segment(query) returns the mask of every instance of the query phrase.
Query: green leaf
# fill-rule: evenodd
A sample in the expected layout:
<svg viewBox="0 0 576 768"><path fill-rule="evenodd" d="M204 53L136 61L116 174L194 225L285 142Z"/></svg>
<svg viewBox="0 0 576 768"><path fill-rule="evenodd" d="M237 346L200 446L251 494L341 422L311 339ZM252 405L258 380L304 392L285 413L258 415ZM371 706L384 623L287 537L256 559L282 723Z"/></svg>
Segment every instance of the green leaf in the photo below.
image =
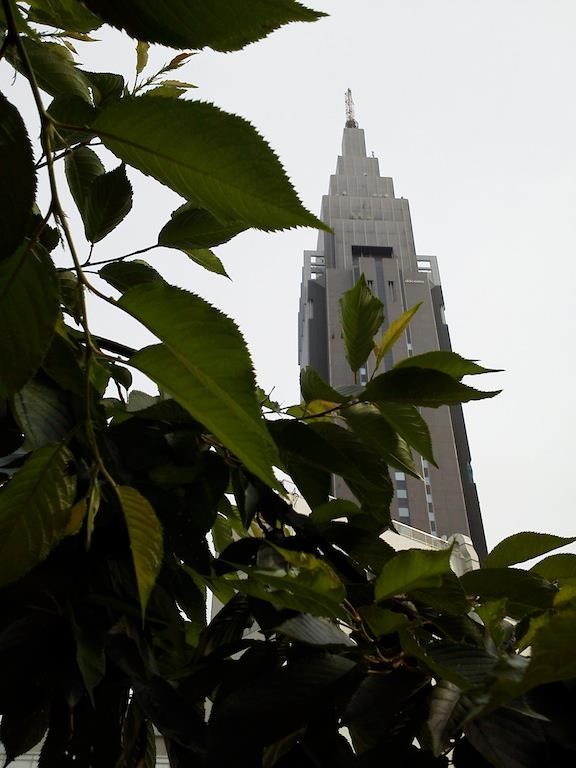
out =
<svg viewBox="0 0 576 768"><path fill-rule="evenodd" d="M75 477L68 473L72 455L64 445L49 445L33 453L24 465L0 491L0 587L20 578L47 557L50 552L64 536L69 519L76 486Z"/></svg>
<svg viewBox="0 0 576 768"><path fill-rule="evenodd" d="M320 525L335 519L346 518L350 519L361 514L361 510L354 502L343 499L333 499L314 508L310 514L310 518L315 524Z"/></svg>
<svg viewBox="0 0 576 768"><path fill-rule="evenodd" d="M31 379L14 397L14 415L25 436L27 445L34 450L51 443L61 442L73 427L74 420L69 406L70 402L68 394L53 386L49 386L37 379Z"/></svg>
<svg viewBox="0 0 576 768"><path fill-rule="evenodd" d="M17 109L0 92L0 234L0 260L10 256L24 239L32 213L36 189L36 174L32 149L24 122Z"/></svg>
<svg viewBox="0 0 576 768"><path fill-rule="evenodd" d="M448 375L459 382L466 375L475 375L487 373L496 373L501 371L497 369L487 369L470 360L466 359L451 351L439 350L438 350L412 357L406 358L395 365L395 369L408 367L410 368L417 367L439 371Z"/></svg>
<svg viewBox="0 0 576 768"><path fill-rule="evenodd" d="M112 171L98 176L90 184L87 191L83 216L86 236L89 241L94 243L103 239L120 224L130 211L132 207L132 187L127 177L125 166L122 164Z"/></svg>
<svg viewBox="0 0 576 768"><path fill-rule="evenodd" d="M453 735L458 714L462 717L466 712L458 710L458 705L461 701L462 692L455 684L445 680L440 680L434 688L430 700L428 718L425 727L427 736L430 740L431 747L435 756L442 754L448 743L448 739Z"/></svg>
<svg viewBox="0 0 576 768"><path fill-rule="evenodd" d="M221 578L240 593L251 595L270 603L278 609L290 609L315 615L336 618L343 618L347 615L342 606L346 594L344 586L334 571L323 561L307 553L291 551L275 547L285 562L283 571L278 569L272 570L244 565L240 567L242 574L230 573Z"/></svg>
<svg viewBox="0 0 576 768"><path fill-rule="evenodd" d="M335 646L356 647L354 641L338 627L335 623L324 618L318 617L303 613L281 624L276 631L290 639L312 645L327 646Z"/></svg>
<svg viewBox="0 0 576 768"><path fill-rule="evenodd" d="M360 608L359 612L362 618L367 624L376 637L386 636L397 632L408 624L409 620L406 615L386 609L385 609L375 606L365 606Z"/></svg>
<svg viewBox="0 0 576 768"><path fill-rule="evenodd" d="M380 342L378 342L375 348L376 361L375 366L376 371L381 364L384 357L400 337L408 325L410 321L422 304L419 303L405 312L398 318L391 323L385 331Z"/></svg>
<svg viewBox="0 0 576 768"><path fill-rule="evenodd" d="M246 229L246 225L241 222L222 223L208 211L185 204L172 213L171 218L164 226L158 235L158 244L168 247L183 249L199 249L210 248L224 243Z"/></svg>
<svg viewBox="0 0 576 768"><path fill-rule="evenodd" d="M90 126L97 113L96 109L81 97L73 95L71 96L60 96L54 99L48 107L47 112L54 121L69 126L76 126L78 128L58 126L53 138L53 149L68 149L74 144L94 138L94 133L90 131Z"/></svg>
<svg viewBox="0 0 576 768"><path fill-rule="evenodd" d="M138 39L136 47L137 60L136 65L136 73L139 74L144 70L148 62L149 43L139 40Z"/></svg>
<svg viewBox="0 0 576 768"><path fill-rule="evenodd" d="M29 252L25 245L0 264L0 397L9 397L27 382L40 366L50 346L59 310L57 276L52 260L40 246Z"/></svg>
<svg viewBox="0 0 576 768"><path fill-rule="evenodd" d="M395 368L374 378L366 387L362 399L374 402L381 401L427 407L438 407L442 405L450 405L493 397L500 391L480 391L456 381L452 377L445 373L431 369L412 367Z"/></svg>
<svg viewBox="0 0 576 768"><path fill-rule="evenodd" d="M375 596L377 601L381 601L396 595L408 593L414 590L441 586L444 574L449 573L450 567L451 548L437 551L409 550L400 552L385 564L375 583Z"/></svg>
<svg viewBox="0 0 576 768"><path fill-rule="evenodd" d="M114 262L108 264L101 268L98 274L104 280L119 291L124 292L130 288L140 284L162 280L162 276L151 266L145 262L140 260L132 260L134 261Z"/></svg>
<svg viewBox="0 0 576 768"><path fill-rule="evenodd" d="M372 294L367 285L364 275L361 275L354 287L341 296L340 302L342 329L347 359L353 372L356 373L365 362L373 349L373 338L380 328L384 319L382 302Z"/></svg>
<svg viewBox="0 0 576 768"><path fill-rule="evenodd" d="M263 421L256 396L254 374L250 357L244 341L234 322L198 296L160 282L137 285L125 293L118 303L120 307L138 319L165 343L142 349L132 356L130 363L150 377L165 391L169 393L196 419L206 427L255 474L272 487L279 487L271 466L278 461L275 447Z"/></svg>
<svg viewBox="0 0 576 768"><path fill-rule="evenodd" d="M484 563L484 568L504 568L508 566L518 564L572 543L576 541L576 537L565 538L547 533L521 532L505 539L497 545L488 555Z"/></svg>
<svg viewBox="0 0 576 768"><path fill-rule="evenodd" d="M25 705L20 704L18 708L11 708L3 713L0 723L0 739L2 743L5 758L4 765L6 766L16 758L30 751L41 742L48 728L50 721L50 701L34 690L32 702L28 699Z"/></svg>
<svg viewBox="0 0 576 768"><path fill-rule="evenodd" d="M90 103L90 97L89 84L83 73L74 65L66 48L56 43L37 42L28 38L22 38L22 42L27 54L39 87L47 93L54 97L64 96L62 97L77 96ZM10 61L21 74L27 76L19 59L11 56Z"/></svg>
<svg viewBox="0 0 576 768"><path fill-rule="evenodd" d="M538 617L532 621L539 624L531 642L530 662L522 688L526 690L536 686L559 680L569 680L576 677L576 657L574 653L574 636L576 624L576 610L566 610L555 614Z"/></svg>
<svg viewBox="0 0 576 768"><path fill-rule="evenodd" d="M209 249L186 249L182 248L181 250L193 261L209 271L221 275L225 277L229 277L220 259Z"/></svg>
<svg viewBox="0 0 576 768"><path fill-rule="evenodd" d="M92 89L93 98L96 106L102 106L110 101L114 101L120 98L124 92L125 84L124 78L120 74L101 72L92 72L80 70L82 74L89 83Z"/></svg>
<svg viewBox="0 0 576 768"><path fill-rule="evenodd" d="M73 618L72 622L76 646L76 662L80 671L84 685L94 705L93 694L93 690L101 681L104 676L106 669L106 660L103 642L95 635L94 630L90 631L80 625Z"/></svg>
<svg viewBox="0 0 576 768"><path fill-rule="evenodd" d="M151 505L136 489L126 486L118 486L116 490L122 509L128 532L142 613L144 617L148 600L160 570L163 556L163 534L161 525Z"/></svg>
<svg viewBox="0 0 576 768"><path fill-rule="evenodd" d="M136 98L126 98L103 106L93 126L106 146L125 162L173 189L196 207L206 209L222 222L242 222L245 226L271 230L297 226L326 227L320 221L303 208L277 157L249 123L238 117L221 111L212 105L199 102L172 100L149 96Z"/></svg>
<svg viewBox="0 0 576 768"><path fill-rule="evenodd" d="M87 147L78 147L68 153L65 159L65 172L71 194L81 214L85 209L87 196L90 188L95 179L104 174L105 169L98 155L91 149Z"/></svg>
<svg viewBox="0 0 576 768"><path fill-rule="evenodd" d="M87 33L96 29L102 25L102 21L76 0L32 0L28 20L34 22L70 31L81 33Z"/></svg>
<svg viewBox="0 0 576 768"><path fill-rule="evenodd" d="M526 615L547 609L552 605L557 589L550 583L536 574L519 569L511 568L497 568L496 567L467 572L459 579L468 595L478 599L482 602L506 599L508 615L514 618L521 618Z"/></svg>
<svg viewBox="0 0 576 768"><path fill-rule="evenodd" d="M123 0L122 4L110 0L85 0L85 4L109 24L124 30L134 38L175 48L189 48L200 49L207 47L220 51L236 50L267 35L282 25L296 21L314 21L326 14L311 10L292 0L213 0L209 3L198 0L167 0L151 3L146 0Z"/></svg>
<svg viewBox="0 0 576 768"><path fill-rule="evenodd" d="M428 426L416 407L409 405L386 403L374 403L385 419L402 438L424 458L437 467L433 454L432 442Z"/></svg>
<svg viewBox="0 0 576 768"><path fill-rule="evenodd" d="M388 464L409 474L422 480L415 466L409 446L403 438L399 436L375 406L363 403L350 406L344 412L345 419L352 432L381 457Z"/></svg>
<svg viewBox="0 0 576 768"><path fill-rule="evenodd" d="M300 377L300 385L302 397L305 403L309 403L315 400L320 400L335 403L343 403L348 402L349 398L341 394L334 389L326 382L322 378L312 367L306 367L301 370Z"/></svg>
<svg viewBox="0 0 576 768"><path fill-rule="evenodd" d="M556 581L564 579L576 579L576 554L566 553L560 553L546 558L534 565L530 570L548 581Z"/></svg>

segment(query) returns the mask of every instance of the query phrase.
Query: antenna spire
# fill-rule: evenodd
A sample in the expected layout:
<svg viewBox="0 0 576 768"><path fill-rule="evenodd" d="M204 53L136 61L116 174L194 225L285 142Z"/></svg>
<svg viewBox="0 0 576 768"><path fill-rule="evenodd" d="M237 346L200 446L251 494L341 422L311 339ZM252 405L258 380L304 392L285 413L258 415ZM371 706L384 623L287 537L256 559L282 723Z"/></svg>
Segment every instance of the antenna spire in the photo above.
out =
<svg viewBox="0 0 576 768"><path fill-rule="evenodd" d="M355 111L354 102L352 97L352 93L350 88L348 88L345 95L346 113L346 121L345 126L351 128L358 128L358 123L355 117Z"/></svg>

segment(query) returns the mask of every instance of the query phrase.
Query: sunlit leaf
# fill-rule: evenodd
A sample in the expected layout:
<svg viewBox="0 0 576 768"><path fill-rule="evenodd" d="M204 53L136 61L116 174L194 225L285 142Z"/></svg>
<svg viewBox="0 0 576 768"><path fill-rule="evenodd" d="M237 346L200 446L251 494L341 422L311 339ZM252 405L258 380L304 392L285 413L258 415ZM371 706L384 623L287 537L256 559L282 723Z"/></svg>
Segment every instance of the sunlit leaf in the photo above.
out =
<svg viewBox="0 0 576 768"><path fill-rule="evenodd" d="M385 564L375 584L375 594L377 602L396 595L408 593L413 590L441 586L443 575L450 571L450 563L451 549L447 548L439 551L409 550L400 552Z"/></svg>
<svg viewBox="0 0 576 768"><path fill-rule="evenodd" d="M377 344L375 348L375 353L376 357L375 370L380 366L386 354L401 336L412 318L421 306L421 302L405 312L390 324L383 334L382 338Z"/></svg>
<svg viewBox="0 0 576 768"><path fill-rule="evenodd" d="M163 558L163 534L161 525L151 505L136 489L126 486L118 486L117 491L128 531L142 614L144 616L149 597L157 578Z"/></svg>

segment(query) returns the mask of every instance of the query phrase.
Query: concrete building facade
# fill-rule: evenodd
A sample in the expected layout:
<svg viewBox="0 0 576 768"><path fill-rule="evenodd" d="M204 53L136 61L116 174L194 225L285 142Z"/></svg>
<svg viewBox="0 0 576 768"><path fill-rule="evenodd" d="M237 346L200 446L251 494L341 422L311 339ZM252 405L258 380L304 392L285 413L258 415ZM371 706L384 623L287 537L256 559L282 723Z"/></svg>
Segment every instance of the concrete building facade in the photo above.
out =
<svg viewBox="0 0 576 768"><path fill-rule="evenodd" d="M333 234L320 232L316 251L305 251L299 314L299 361L301 367L311 366L335 388L353 384L354 379L346 360L340 320L339 299L363 274L372 291L384 304L385 327L418 302L422 304L405 333L385 359L380 371L387 370L401 359L433 350L450 350L450 336L444 317L444 305L437 261L434 256L420 256L416 254L408 200L395 196L393 180L380 175L378 158L367 155L364 134L349 111L335 174L331 175L328 194L323 197L320 217L333 229ZM421 409L430 429L438 468L417 456L423 481L391 469L391 474L395 487L392 515L396 521L439 537L449 537L456 533L470 536L481 560L486 555L486 546L477 493L472 474L467 436L461 406ZM373 372L373 359L359 373L360 383L366 383ZM335 496L352 497L342 481L336 478Z"/></svg>

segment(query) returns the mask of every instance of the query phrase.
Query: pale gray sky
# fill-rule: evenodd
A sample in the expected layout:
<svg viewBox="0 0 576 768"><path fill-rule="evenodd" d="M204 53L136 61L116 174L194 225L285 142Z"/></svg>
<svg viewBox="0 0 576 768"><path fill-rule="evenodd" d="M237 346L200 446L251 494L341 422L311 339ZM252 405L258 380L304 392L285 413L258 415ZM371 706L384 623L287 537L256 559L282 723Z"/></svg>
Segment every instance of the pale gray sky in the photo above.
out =
<svg viewBox="0 0 576 768"><path fill-rule="evenodd" d="M576 102L573 95L576 72L576 5L570 0L323 0L309 4L332 15L316 24L291 25L237 54L200 53L178 74L200 86L190 96L207 100L250 119L281 157L305 204L316 214L338 156L344 120L343 91L352 87L360 126L365 129L368 148L379 157L381 173L393 177L397 194L409 198L418 253L438 255L449 324L456 351L507 372L473 384L505 390L498 398L466 407L468 431L489 546L517 530L538 530L570 535L576 531L571 452L575 423L571 399L576 364L573 359L576 222ZM233 281L210 275L172 250L149 258L162 268L168 279L198 293L235 318L249 342L260 383L287 404L298 399L297 316L302 250L315 247L316 233L309 229L276 234L248 233L217 250ZM100 259L151 244L178 201L172 194L159 192L156 184L134 173L137 196L134 211L117 232L96 249ZM134 60L130 41L118 34L107 39L105 55L98 45L81 47L81 57L87 65L100 70L110 68L124 46L123 71L133 75ZM1 84L10 99L21 102L22 80L9 89L6 68L0 69ZM102 330L117 328L117 321L98 315ZM146 338L126 323L128 342Z"/></svg>

